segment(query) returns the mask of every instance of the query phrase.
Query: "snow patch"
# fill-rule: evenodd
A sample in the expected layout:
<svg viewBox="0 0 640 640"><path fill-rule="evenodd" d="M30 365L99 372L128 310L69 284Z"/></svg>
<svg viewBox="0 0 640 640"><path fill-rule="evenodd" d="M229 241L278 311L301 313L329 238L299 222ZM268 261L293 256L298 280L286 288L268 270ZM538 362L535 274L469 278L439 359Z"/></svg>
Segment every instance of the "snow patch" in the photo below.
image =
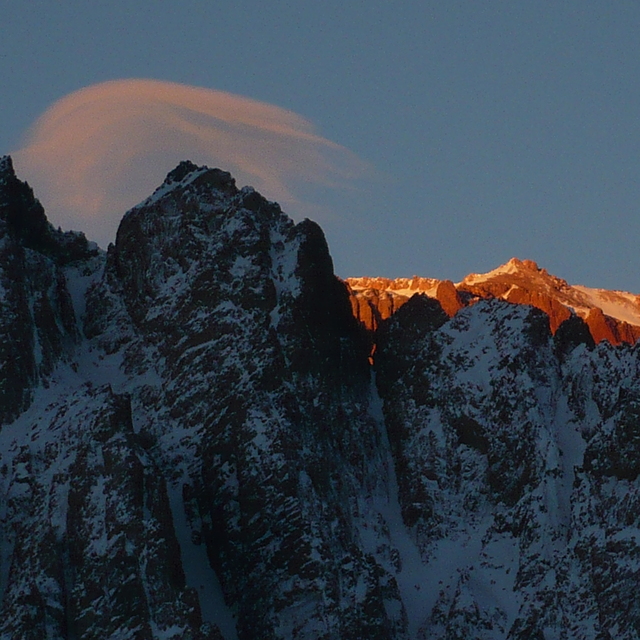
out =
<svg viewBox="0 0 640 640"><path fill-rule="evenodd" d="M203 621L217 625L225 640L238 640L235 617L225 602L223 592L217 575L210 565L205 545L202 541L194 541L193 532L186 518L182 494L182 483L174 483L167 486L175 532L180 546L182 562L187 584L197 592Z"/></svg>
<svg viewBox="0 0 640 640"><path fill-rule="evenodd" d="M633 325L640 326L640 296L627 292L588 288L580 285L574 285L573 288L584 295L588 306L600 308L604 314L611 317L628 323Z"/></svg>

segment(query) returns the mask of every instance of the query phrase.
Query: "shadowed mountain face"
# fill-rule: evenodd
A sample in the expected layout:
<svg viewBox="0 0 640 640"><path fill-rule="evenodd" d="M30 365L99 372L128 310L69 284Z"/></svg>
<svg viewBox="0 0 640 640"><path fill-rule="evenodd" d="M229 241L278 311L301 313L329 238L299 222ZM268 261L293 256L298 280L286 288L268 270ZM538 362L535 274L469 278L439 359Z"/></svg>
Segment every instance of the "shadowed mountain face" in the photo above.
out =
<svg viewBox="0 0 640 640"><path fill-rule="evenodd" d="M0 422L6 422L14 418L30 404L35 386L46 383L57 362L66 358L70 348L79 338L72 301L66 286L64 267L71 264L89 263L98 253L96 246L87 242L84 236L78 233L64 233L54 229L45 217L44 210L28 185L16 178L10 157L0 157L0 364Z"/></svg>
<svg viewBox="0 0 640 640"><path fill-rule="evenodd" d="M115 243L105 255L79 235L54 231L28 186L16 179L8 157L0 163L0 638L400 639L429 638L637 638L640 614L635 598L640 458L639 347L594 342L592 325L573 314L556 327L549 315L527 304L513 304L480 277L464 286L432 281L426 293L397 306L393 287L350 287L373 313L386 299L391 309L374 317L376 351L369 365L371 336L352 314L353 294L335 275L322 230L309 220L296 225L278 207L222 171L182 162L150 198L124 215ZM534 266L514 264L513 279ZM478 287L494 289L486 301Z"/></svg>

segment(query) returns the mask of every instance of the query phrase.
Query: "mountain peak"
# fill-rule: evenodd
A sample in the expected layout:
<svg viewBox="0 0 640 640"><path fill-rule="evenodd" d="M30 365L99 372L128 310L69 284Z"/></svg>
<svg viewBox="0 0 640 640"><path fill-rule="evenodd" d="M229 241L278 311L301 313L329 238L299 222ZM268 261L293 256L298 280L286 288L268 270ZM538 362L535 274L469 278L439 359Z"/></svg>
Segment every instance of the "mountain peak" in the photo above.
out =
<svg viewBox="0 0 640 640"><path fill-rule="evenodd" d="M516 276L526 278L536 277L551 278L557 280L559 285L566 284L566 282L549 275L546 270L539 267L536 261L528 259L521 260L517 257L513 257L504 264L486 273L473 273L466 276L458 285L470 285L493 280L497 278L503 279L502 276Z"/></svg>
<svg viewBox="0 0 640 640"><path fill-rule="evenodd" d="M165 184L171 184L180 182L187 176L195 172L200 172L207 169L205 166L201 167L188 160L183 160L173 170L168 173L164 181Z"/></svg>
<svg viewBox="0 0 640 640"><path fill-rule="evenodd" d="M150 206L168 194L176 190L185 188L193 184L198 185L203 184L207 187L224 192L230 195L235 195L238 191L235 180L230 173L217 168L210 168L205 165L199 166L188 160L184 160L168 173L162 184L154 191L152 195L143 201L139 206Z"/></svg>
<svg viewBox="0 0 640 640"><path fill-rule="evenodd" d="M208 186L219 189L230 189L235 190L235 180L229 172L216 168L210 168L205 165L199 166L188 160L180 162L173 170L169 172L160 188L164 188L178 186L185 186L206 175L204 179Z"/></svg>
<svg viewBox="0 0 640 640"><path fill-rule="evenodd" d="M535 261L527 259L521 260L517 257L513 257L502 267L508 267L515 269L531 271L539 271L538 265Z"/></svg>
<svg viewBox="0 0 640 640"><path fill-rule="evenodd" d="M50 234L49 225L45 215L44 210L39 201L34 196L33 191L27 183L19 180L15 174L12 161L10 156L3 156L0 160L0 220L4 222L9 233L17 238L26 246L37 244L41 238Z"/></svg>
<svg viewBox="0 0 640 640"><path fill-rule="evenodd" d="M27 182L23 182L16 176L11 157L6 155L0 158L0 222L2 226L0 234L5 233L22 246L48 256L61 263L66 263L96 255L97 247L92 243L88 243L83 233L74 232L64 232L55 229L47 219L44 209Z"/></svg>
<svg viewBox="0 0 640 640"><path fill-rule="evenodd" d="M0 156L0 182L5 175L15 175L12 159L10 155Z"/></svg>
<svg viewBox="0 0 640 640"><path fill-rule="evenodd" d="M633 343L640 339L640 297L626 292L598 290L578 285L569 285L567 281L551 274L532 260L513 257L504 264L486 273L472 273L456 284L443 285L447 282L424 278L390 280L382 278L348 278L355 316L370 329L375 329L379 321L388 317L396 311L415 293L422 293L438 299L451 317L463 306L485 298L498 298L517 304L526 304L539 308L549 316L551 329L554 334L562 323L575 314L582 318L587 324L595 341L607 340L613 344L624 342Z"/></svg>

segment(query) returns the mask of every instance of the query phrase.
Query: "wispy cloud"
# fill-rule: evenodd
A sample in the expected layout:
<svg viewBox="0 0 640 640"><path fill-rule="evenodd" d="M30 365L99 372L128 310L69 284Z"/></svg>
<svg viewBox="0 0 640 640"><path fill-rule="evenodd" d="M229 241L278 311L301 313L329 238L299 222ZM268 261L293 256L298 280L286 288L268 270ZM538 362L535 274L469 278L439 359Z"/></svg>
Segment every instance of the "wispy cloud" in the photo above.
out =
<svg viewBox="0 0 640 640"><path fill-rule="evenodd" d="M342 187L366 171L366 165L347 149L318 135L310 122L297 114L276 106L229 93L163 81L132 79L100 83L72 93L52 105L34 124L23 147L13 154L17 171L31 183L55 225L81 230L104 246L114 238L117 225L124 212L150 194L171 168L184 159L231 171L239 184L250 184L272 200L277 200L292 214L309 210L314 206L301 195L309 185L324 187Z"/></svg>

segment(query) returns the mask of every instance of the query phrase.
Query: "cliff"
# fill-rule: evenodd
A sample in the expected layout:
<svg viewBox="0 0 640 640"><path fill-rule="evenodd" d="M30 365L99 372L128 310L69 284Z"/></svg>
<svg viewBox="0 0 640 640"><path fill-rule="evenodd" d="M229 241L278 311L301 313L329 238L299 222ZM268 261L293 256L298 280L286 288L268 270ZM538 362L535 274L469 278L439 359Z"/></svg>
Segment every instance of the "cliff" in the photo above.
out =
<svg viewBox="0 0 640 640"><path fill-rule="evenodd" d="M370 331L375 331L381 320L389 317L415 293L422 293L438 300L448 315L452 316L463 307L481 300L497 298L518 304L531 305L543 311L549 316L551 330L554 334L561 324L575 314L586 322L595 341L608 340L611 344L634 343L640 338L640 296L625 292L601 290L569 285L566 281L550 274L532 261L513 258L507 263L486 274L471 274L455 285L447 280L441 281L425 278L400 279L394 280L382 278L347 278L354 314Z"/></svg>
<svg viewBox="0 0 640 640"><path fill-rule="evenodd" d="M464 285L424 280L353 282L350 290L336 277L322 229L311 221L296 223L250 187L238 188L229 173L184 162L170 172L154 194L124 215L114 245L102 253L79 235L53 230L33 194L3 159L0 183L0 640L88 640L98 638L226 640L406 640L570 638L636 640L640 629L640 606L637 598L640 513L640 345L593 340L588 314L606 328L613 312L634 319L634 296L568 286L532 264L512 261L494 273L466 278ZM560 305L578 310L552 329L551 316L532 305L503 300L519 290L542 293L545 284ZM350 300L361 290L387 293L388 308L366 304L376 323L376 352L369 354L370 336L354 316Z"/></svg>

